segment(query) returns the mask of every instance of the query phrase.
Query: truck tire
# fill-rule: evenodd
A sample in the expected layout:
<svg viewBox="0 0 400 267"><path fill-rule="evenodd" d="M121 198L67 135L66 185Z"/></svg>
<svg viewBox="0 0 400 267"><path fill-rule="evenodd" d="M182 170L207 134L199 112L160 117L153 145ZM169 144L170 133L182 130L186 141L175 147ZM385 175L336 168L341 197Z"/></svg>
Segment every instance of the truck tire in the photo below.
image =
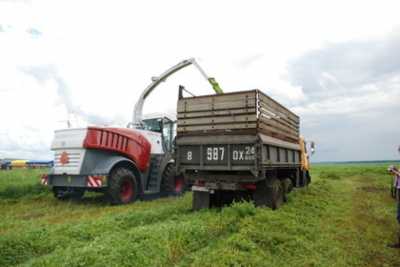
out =
<svg viewBox="0 0 400 267"><path fill-rule="evenodd" d="M216 190L211 194L210 192L209 201L209 208L220 208L226 204L230 200L227 200L227 195L225 191L220 190Z"/></svg>
<svg viewBox="0 0 400 267"><path fill-rule="evenodd" d="M253 193L253 200L256 206L268 206L274 210L280 207L284 200L284 194L282 185L280 180L276 178L271 178L257 183L256 189Z"/></svg>
<svg viewBox="0 0 400 267"><path fill-rule="evenodd" d="M134 201L138 198L139 194L138 182L133 172L126 168L121 167L112 171L109 180L109 184L107 192L109 199L112 204L126 204Z"/></svg>
<svg viewBox="0 0 400 267"><path fill-rule="evenodd" d="M52 189L54 197L60 200L80 200L83 196L85 192L85 189L83 188L59 187L53 187Z"/></svg>
<svg viewBox="0 0 400 267"><path fill-rule="evenodd" d="M269 203L268 203L270 207L274 210L279 208L283 203L284 199L284 191L280 181L276 178L271 180L269 181L271 182L267 183L267 187L269 191L270 195Z"/></svg>
<svg viewBox="0 0 400 267"><path fill-rule="evenodd" d="M311 182L311 177L309 173L309 171L307 171L306 174L306 185L308 186Z"/></svg>
<svg viewBox="0 0 400 267"><path fill-rule="evenodd" d="M223 206L227 206L232 204L233 202L237 202L248 201L249 199L248 194L240 191L220 190L216 190L215 189L214 194L211 194L210 199L210 207L222 208Z"/></svg>
<svg viewBox="0 0 400 267"><path fill-rule="evenodd" d="M290 193L293 189L293 183L291 179L290 178L286 178L282 180L282 185L285 193Z"/></svg>
<svg viewBox="0 0 400 267"><path fill-rule="evenodd" d="M311 182L311 177L309 173L309 171L301 171L301 173L300 186L303 187L308 186Z"/></svg>
<svg viewBox="0 0 400 267"><path fill-rule="evenodd" d="M186 190L186 185L183 176L178 176L176 175L175 166L174 164L168 164L165 168L163 174L162 173L161 192L170 195L178 196L183 195Z"/></svg>
<svg viewBox="0 0 400 267"><path fill-rule="evenodd" d="M291 179L290 178L286 178L281 181L283 190L283 201L286 202L287 202L287 194L289 194L293 189L293 184Z"/></svg>

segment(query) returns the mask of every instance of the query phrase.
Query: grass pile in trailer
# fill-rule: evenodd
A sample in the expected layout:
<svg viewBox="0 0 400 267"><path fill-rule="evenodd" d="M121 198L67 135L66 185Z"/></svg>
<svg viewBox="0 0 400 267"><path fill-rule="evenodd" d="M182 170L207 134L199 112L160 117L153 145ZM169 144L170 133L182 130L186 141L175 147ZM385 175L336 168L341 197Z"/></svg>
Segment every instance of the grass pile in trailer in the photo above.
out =
<svg viewBox="0 0 400 267"><path fill-rule="evenodd" d="M81 202L64 202L55 200L49 191L38 184L38 176L44 170L24 170L0 171L0 266L173 266L377 266L400 266L398 251L386 248L385 244L394 241L397 224L395 220L395 204L389 195L391 177L385 173L387 164L345 165L315 165L312 171L314 181L307 190L299 189L289 196L289 204L276 211L266 208L257 208L251 203L235 203L230 207L192 212L190 192L181 198L167 198L121 206L109 206L102 195L88 194Z"/></svg>

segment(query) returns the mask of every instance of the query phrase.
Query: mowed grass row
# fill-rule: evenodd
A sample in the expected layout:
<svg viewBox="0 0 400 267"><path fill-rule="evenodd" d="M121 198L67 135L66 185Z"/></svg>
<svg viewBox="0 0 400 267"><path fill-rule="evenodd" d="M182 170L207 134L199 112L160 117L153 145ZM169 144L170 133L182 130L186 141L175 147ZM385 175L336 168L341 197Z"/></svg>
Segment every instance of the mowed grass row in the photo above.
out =
<svg viewBox="0 0 400 267"><path fill-rule="evenodd" d="M64 202L55 200L47 189L38 185L39 170L16 170L9 172L0 172L0 266L24 265L29 266L243 266L399 266L398 252L385 247L386 243L394 241L393 235L397 226L394 218L395 204L388 194L390 177L386 173L385 165L315 165L312 172L313 182L308 188L297 190L290 194L288 203L276 211L266 208L257 208L251 203L237 203L219 210L214 209L197 212L191 212L191 192L180 198L167 198L121 206L109 206L100 195L90 194L79 202Z"/></svg>

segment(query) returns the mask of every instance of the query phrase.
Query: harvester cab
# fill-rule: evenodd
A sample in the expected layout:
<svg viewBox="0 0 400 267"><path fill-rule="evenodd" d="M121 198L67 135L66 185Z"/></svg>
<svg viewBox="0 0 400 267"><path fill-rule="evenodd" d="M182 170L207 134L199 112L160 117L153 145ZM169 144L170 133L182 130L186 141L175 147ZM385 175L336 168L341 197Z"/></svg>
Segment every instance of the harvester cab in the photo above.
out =
<svg viewBox="0 0 400 267"><path fill-rule="evenodd" d="M143 129L136 129L141 131L145 134L146 131L152 132L153 136L158 136L153 146L159 146L161 153L171 153L173 149L173 141L176 135L176 121L168 115L159 115L154 117L148 118L142 120L142 125Z"/></svg>

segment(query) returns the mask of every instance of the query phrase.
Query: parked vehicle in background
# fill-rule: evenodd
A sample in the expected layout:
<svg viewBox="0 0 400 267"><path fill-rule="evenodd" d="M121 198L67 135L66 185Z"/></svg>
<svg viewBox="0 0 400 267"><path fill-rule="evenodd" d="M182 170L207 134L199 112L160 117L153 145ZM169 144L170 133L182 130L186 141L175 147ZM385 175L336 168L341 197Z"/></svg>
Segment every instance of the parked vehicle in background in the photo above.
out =
<svg viewBox="0 0 400 267"><path fill-rule="evenodd" d="M53 161L33 160L12 160L0 159L0 169L5 170L9 170L13 168L49 168L53 166Z"/></svg>
<svg viewBox="0 0 400 267"><path fill-rule="evenodd" d="M54 162L53 161L53 160L30 160L26 162L26 166L29 168L48 168L53 167Z"/></svg>
<svg viewBox="0 0 400 267"><path fill-rule="evenodd" d="M27 160L24 160L18 159L16 160L11 160L11 163L10 164L12 168L26 168L27 166Z"/></svg>
<svg viewBox="0 0 400 267"><path fill-rule="evenodd" d="M0 159L0 169L3 170L10 170L12 169L11 165L11 161L3 159Z"/></svg>
<svg viewBox="0 0 400 267"><path fill-rule="evenodd" d="M300 120L298 116L259 90L252 90L218 95L210 95L195 97L182 97L178 102L177 111L178 117L176 146L177 151L176 156L177 172L182 174L185 178L187 183L193 184L193 210L226 204L236 199L252 199L256 205L266 205L276 209L286 200L286 195L295 187L303 187L310 183L309 164L305 140L299 136L299 128Z"/></svg>

